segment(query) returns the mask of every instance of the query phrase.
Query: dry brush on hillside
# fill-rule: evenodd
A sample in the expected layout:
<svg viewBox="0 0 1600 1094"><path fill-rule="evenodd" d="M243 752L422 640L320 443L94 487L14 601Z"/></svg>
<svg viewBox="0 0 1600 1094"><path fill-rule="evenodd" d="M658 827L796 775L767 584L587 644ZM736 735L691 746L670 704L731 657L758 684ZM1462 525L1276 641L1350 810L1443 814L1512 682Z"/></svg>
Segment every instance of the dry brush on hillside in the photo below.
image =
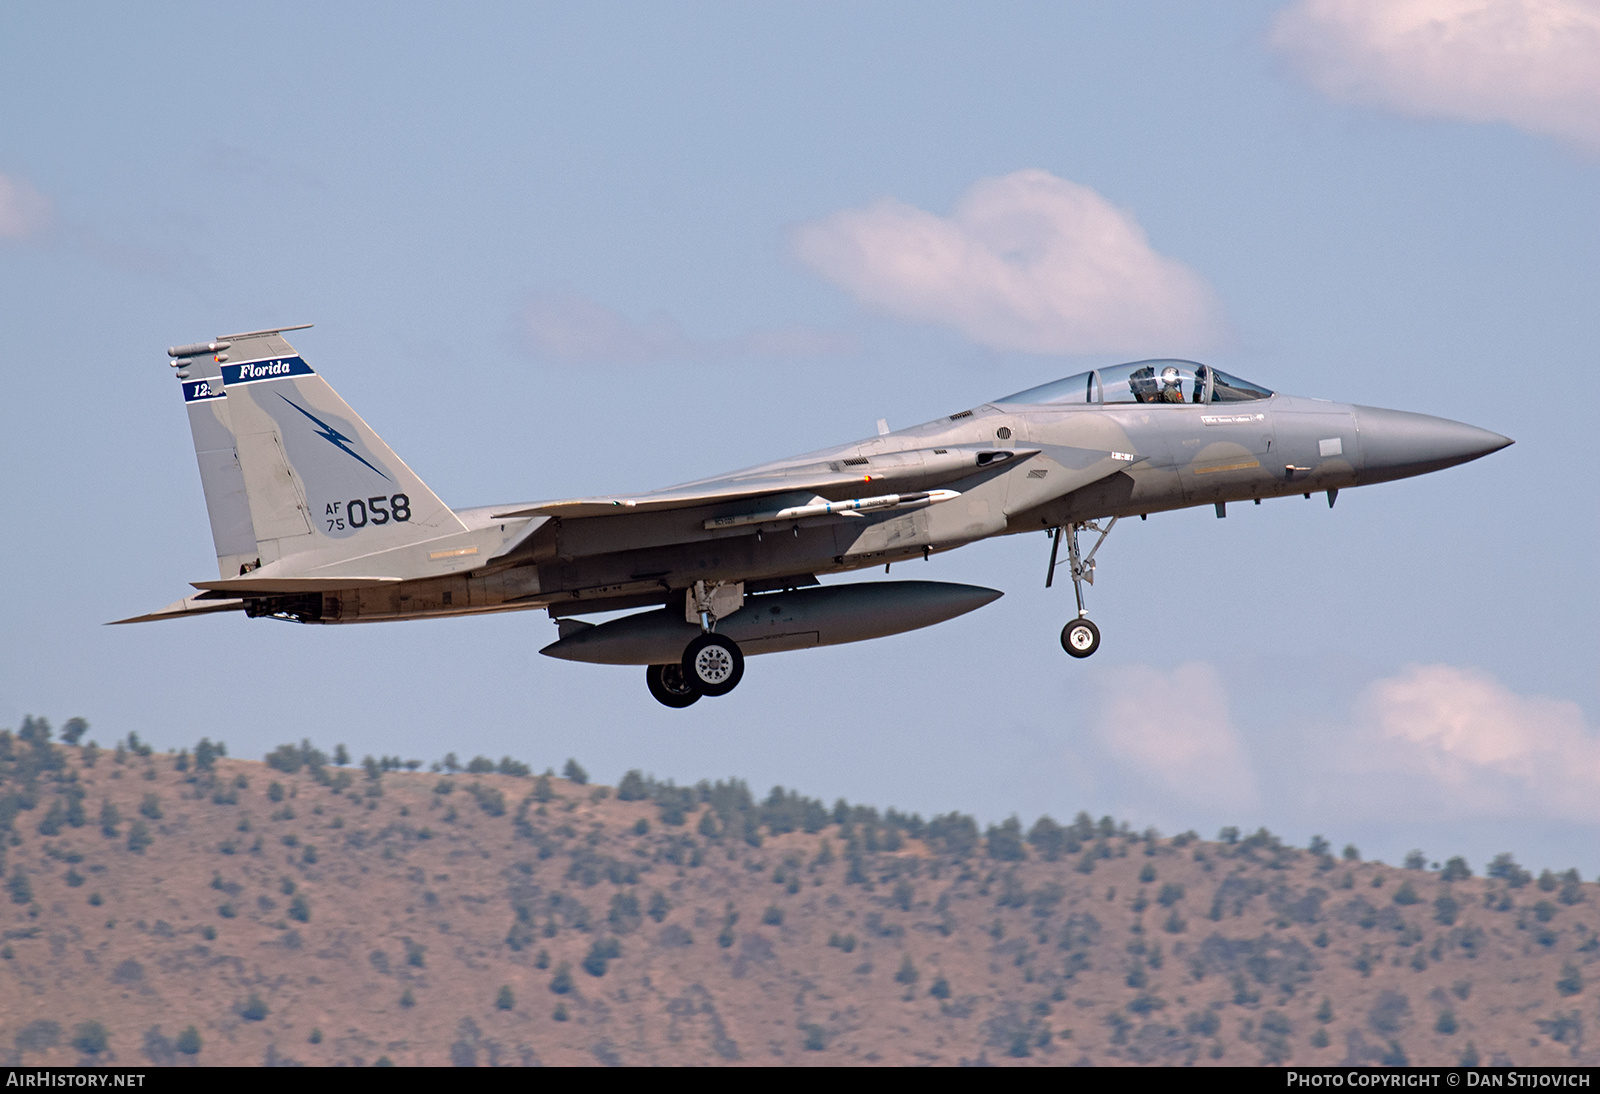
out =
<svg viewBox="0 0 1600 1094"><path fill-rule="evenodd" d="M1600 893L1573 873L1533 878L1504 856L1480 879L1457 860L1433 869L1417 855L1403 868L1283 844L1269 833L1163 837L1103 820L980 827L956 812L931 819L815 801L781 789L757 800L737 780L680 787L631 773L615 788L589 786L575 763L561 779L507 759L424 771L389 757L350 770L307 744L279 748L265 762L231 759L215 744L159 755L133 737L108 750L80 743L84 727L69 722L66 747L31 718L20 733L0 733L0 1050L12 1063L304 1064L1043 1063L1594 1063L1591 969L1599 953Z"/></svg>

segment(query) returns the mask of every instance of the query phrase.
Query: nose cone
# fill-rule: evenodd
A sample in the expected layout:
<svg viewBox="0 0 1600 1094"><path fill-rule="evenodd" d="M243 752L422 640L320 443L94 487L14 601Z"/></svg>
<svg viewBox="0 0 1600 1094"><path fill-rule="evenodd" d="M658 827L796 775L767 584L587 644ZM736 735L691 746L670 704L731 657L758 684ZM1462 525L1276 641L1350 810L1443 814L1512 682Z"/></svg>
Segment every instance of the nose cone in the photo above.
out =
<svg viewBox="0 0 1600 1094"><path fill-rule="evenodd" d="M1510 438L1460 422L1417 413L1357 406L1355 410L1364 466L1362 482L1379 482L1422 474L1474 460L1512 444Z"/></svg>

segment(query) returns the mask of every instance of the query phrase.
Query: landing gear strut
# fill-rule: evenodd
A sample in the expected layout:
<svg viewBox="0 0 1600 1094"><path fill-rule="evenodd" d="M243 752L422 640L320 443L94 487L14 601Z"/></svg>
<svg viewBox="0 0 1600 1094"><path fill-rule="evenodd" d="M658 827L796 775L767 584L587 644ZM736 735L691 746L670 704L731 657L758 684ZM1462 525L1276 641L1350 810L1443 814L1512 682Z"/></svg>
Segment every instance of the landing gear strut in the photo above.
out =
<svg viewBox="0 0 1600 1094"><path fill-rule="evenodd" d="M1099 648L1100 633L1096 625L1087 618L1088 613L1084 604L1083 583L1093 584L1096 553L1120 518L1112 517L1103 529L1095 522L1075 522L1055 529L1046 587L1052 587L1061 540L1066 539L1069 555L1069 565L1078 608L1078 617L1063 628L1061 635L1062 648L1070 655L1077 658L1087 658ZM1086 555L1080 553L1078 537L1080 531L1098 532L1098 539Z"/></svg>

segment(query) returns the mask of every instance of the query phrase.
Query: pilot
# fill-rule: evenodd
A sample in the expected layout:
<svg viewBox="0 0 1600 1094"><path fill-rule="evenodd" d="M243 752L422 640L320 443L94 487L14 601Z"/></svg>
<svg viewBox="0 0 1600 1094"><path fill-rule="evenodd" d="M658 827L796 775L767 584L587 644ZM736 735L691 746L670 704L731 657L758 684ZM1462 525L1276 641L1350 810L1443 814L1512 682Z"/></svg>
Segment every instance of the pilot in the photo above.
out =
<svg viewBox="0 0 1600 1094"><path fill-rule="evenodd" d="M1162 369L1160 376L1161 389L1154 401L1169 403L1183 403L1185 399L1181 388L1182 374L1178 368L1169 365Z"/></svg>
<svg viewBox="0 0 1600 1094"><path fill-rule="evenodd" d="M1160 401L1153 367L1146 366L1132 372L1128 381L1136 402L1143 403L1150 403Z"/></svg>

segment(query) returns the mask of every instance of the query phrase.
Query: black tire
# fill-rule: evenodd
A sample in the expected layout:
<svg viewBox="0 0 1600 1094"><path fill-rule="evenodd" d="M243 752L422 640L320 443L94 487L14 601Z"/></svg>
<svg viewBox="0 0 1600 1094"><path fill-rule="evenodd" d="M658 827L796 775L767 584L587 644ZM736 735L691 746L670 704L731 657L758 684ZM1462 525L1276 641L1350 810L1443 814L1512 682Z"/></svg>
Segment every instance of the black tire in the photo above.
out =
<svg viewBox="0 0 1600 1094"><path fill-rule="evenodd" d="M682 658L682 669L686 682L700 693L709 696L720 696L732 691L742 677L744 666L743 654L731 639L709 632L699 636L689 643Z"/></svg>
<svg viewBox="0 0 1600 1094"><path fill-rule="evenodd" d="M647 685L651 695L659 702L668 707L678 709L687 707L698 701L701 695L683 675L682 666L677 664L647 666Z"/></svg>
<svg viewBox="0 0 1600 1094"><path fill-rule="evenodd" d="M1061 643L1064 650L1070 655L1077 658L1087 658L1098 649L1100 642L1100 633L1096 625L1085 617L1069 622L1061 632Z"/></svg>

